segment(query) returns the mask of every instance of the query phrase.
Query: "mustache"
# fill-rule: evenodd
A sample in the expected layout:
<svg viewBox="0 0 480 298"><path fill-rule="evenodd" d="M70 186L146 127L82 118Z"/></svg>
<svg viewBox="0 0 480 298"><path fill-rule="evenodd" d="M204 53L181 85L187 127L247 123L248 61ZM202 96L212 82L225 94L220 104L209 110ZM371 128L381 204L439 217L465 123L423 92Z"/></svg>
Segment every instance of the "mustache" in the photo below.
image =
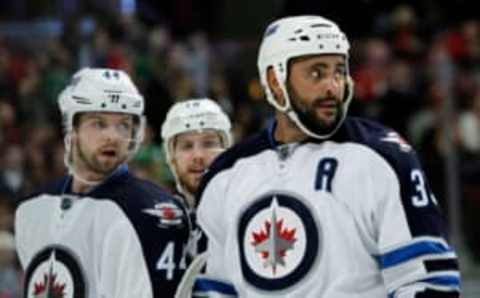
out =
<svg viewBox="0 0 480 298"><path fill-rule="evenodd" d="M341 104L341 100L338 98L334 96L329 96L327 97L320 97L314 100L312 104L313 107L321 107L325 105L326 104L334 103L337 107L338 106Z"/></svg>

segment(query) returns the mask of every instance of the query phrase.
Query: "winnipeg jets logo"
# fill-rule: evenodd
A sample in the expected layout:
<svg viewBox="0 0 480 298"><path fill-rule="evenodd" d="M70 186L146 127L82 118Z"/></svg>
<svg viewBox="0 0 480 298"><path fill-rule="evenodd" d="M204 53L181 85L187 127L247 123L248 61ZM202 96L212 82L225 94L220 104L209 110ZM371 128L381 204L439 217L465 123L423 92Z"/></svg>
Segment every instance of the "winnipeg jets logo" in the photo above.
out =
<svg viewBox="0 0 480 298"><path fill-rule="evenodd" d="M61 298L65 297L65 289L66 285L65 283L57 282L57 274L53 273L53 269L51 267L48 273L44 274L43 279L39 283L35 282L34 287L34 294L33 294L35 298Z"/></svg>
<svg viewBox="0 0 480 298"><path fill-rule="evenodd" d="M392 131L387 134L387 136L381 139L382 141L392 143L399 145L400 149L405 152L407 152L411 151L412 148L411 147L406 140L397 133Z"/></svg>
<svg viewBox="0 0 480 298"><path fill-rule="evenodd" d="M85 282L83 276L82 270L71 253L63 248L57 247L48 247L36 255L28 266L26 271L25 284L25 297L34 298L85 298Z"/></svg>
<svg viewBox="0 0 480 298"><path fill-rule="evenodd" d="M262 258L265 259L264 266L267 267L271 267L273 275L276 275L276 270L278 265L285 266L285 258L287 251L293 249L293 246L296 240L295 235L296 229L283 228L283 218L277 221L276 210L279 206L275 198L272 202L271 215L271 220L265 222L264 229L257 233L255 232L252 233L253 239L252 244L255 248L255 251L261 254Z"/></svg>
<svg viewBox="0 0 480 298"><path fill-rule="evenodd" d="M239 221L238 236L242 272L247 281L256 287L267 290L277 290L287 288L305 276L316 263L319 248L321 232L309 209L303 201L292 195L280 193L262 196L245 210Z"/></svg>
<svg viewBox="0 0 480 298"><path fill-rule="evenodd" d="M154 208L144 209L143 208L142 212L158 218L157 226L163 228L174 226L180 226L184 223L183 218L184 220L184 213L181 208L180 208L173 203L159 203L154 206Z"/></svg>

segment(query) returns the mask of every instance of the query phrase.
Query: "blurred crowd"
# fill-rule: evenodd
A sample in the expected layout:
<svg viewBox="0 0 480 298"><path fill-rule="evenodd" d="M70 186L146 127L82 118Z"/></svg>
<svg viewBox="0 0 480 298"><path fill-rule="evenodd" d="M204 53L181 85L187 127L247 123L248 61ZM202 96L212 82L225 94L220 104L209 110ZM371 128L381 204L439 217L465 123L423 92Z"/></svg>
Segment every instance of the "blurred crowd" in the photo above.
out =
<svg viewBox="0 0 480 298"><path fill-rule="evenodd" d="M126 70L135 80L146 100L147 131L144 143L138 154L131 162L131 167L136 173L169 189L173 187L173 178L167 167L158 132L168 109L173 102L193 97L209 97L219 102L233 120L235 141L241 140L265 126L273 112L263 99L263 92L256 74L256 62L257 40L214 40L203 31L195 31L182 37L175 36L167 25L145 26L133 15L103 18L87 17L73 19L63 24L57 33L17 38L0 35L0 298L18 297L20 276L14 253L13 212L19 201L47 181L64 174L63 145L60 117L56 104L57 95L68 82L70 75L79 68L84 66L117 68ZM480 257L480 223L476 214L480 208L480 21L473 19L459 20L455 25L426 27L411 6L402 5L379 18L370 34L352 40L351 72L355 80L355 96L350 115L378 120L400 132L417 150L441 206L446 209L445 194L445 161L448 154L458 154L464 227L467 242ZM447 137L450 130L452 138Z"/></svg>

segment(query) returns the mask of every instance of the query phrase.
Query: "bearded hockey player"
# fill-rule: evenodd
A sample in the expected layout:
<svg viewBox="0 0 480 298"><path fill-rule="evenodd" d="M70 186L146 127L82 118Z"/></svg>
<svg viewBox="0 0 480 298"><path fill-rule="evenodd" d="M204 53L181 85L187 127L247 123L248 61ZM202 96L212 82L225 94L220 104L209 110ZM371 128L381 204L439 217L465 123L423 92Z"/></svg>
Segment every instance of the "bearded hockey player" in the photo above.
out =
<svg viewBox="0 0 480 298"><path fill-rule="evenodd" d="M259 51L258 62L259 74L269 102L276 110L276 118L270 127L256 136L229 149L216 160L202 182L199 192L198 222L208 237L207 264L207 277L198 278L193 292L214 293L218 296L325 298L424 298L459 297L460 277L455 252L446 239L445 225L426 177L413 149L394 131L374 122L346 116L353 90L353 83L349 73L349 43L345 35L334 22L319 16L297 16L277 20L266 29Z"/></svg>

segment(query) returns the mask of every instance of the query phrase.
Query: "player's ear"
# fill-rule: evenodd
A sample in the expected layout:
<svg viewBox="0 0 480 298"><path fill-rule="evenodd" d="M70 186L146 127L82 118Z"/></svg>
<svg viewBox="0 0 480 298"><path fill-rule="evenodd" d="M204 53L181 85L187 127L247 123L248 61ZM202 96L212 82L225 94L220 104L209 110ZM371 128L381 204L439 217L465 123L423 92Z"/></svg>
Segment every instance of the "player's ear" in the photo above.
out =
<svg viewBox="0 0 480 298"><path fill-rule="evenodd" d="M279 104L284 105L285 100L284 99L283 92L280 86L278 79L272 66L270 66L267 70L267 83L271 91L275 98L279 103Z"/></svg>

